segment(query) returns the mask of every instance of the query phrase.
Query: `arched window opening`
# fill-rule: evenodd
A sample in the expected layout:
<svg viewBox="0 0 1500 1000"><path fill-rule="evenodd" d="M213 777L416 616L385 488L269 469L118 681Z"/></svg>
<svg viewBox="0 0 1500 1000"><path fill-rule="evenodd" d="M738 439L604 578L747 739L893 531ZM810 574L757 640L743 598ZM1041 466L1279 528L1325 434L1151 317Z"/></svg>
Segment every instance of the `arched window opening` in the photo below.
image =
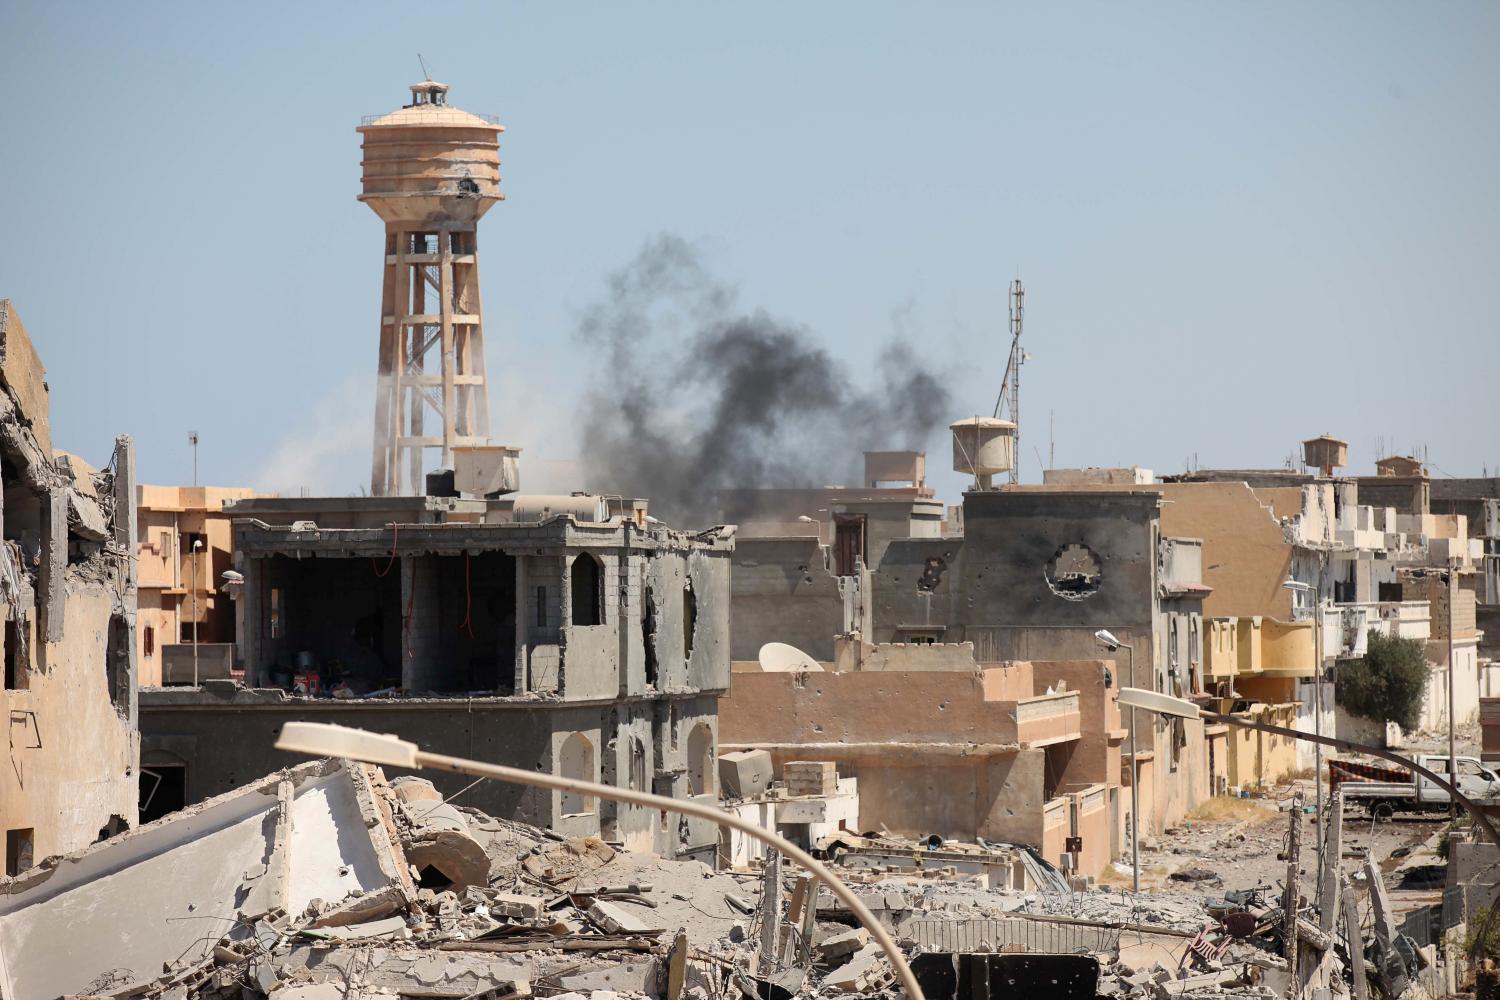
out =
<svg viewBox="0 0 1500 1000"><path fill-rule="evenodd" d="M632 737L630 741L629 788L636 791L649 791L647 784L647 761L645 743L638 737Z"/></svg>
<svg viewBox="0 0 1500 1000"><path fill-rule="evenodd" d="M559 752L558 773L561 777L593 782L597 780L595 776L595 756L593 743L583 733L573 733L566 738ZM563 816L592 814L594 810L594 798L575 792L561 792L561 812Z"/></svg>
<svg viewBox="0 0 1500 1000"><path fill-rule="evenodd" d="M573 561L571 569L571 583L572 625L577 626L592 626L602 624L602 588L603 572L601 563L593 556L587 553L580 553Z"/></svg>
<svg viewBox="0 0 1500 1000"><path fill-rule="evenodd" d="M712 729L707 722L699 722L690 730L687 747L690 794L695 795L713 794L716 790L714 744Z"/></svg>

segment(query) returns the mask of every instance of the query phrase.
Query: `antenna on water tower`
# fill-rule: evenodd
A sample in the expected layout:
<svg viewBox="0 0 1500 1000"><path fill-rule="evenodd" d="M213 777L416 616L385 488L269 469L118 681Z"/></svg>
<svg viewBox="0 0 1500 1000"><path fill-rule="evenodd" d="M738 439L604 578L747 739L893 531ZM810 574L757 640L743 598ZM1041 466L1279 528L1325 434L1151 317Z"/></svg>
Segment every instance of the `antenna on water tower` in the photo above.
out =
<svg viewBox="0 0 1500 1000"><path fill-rule="evenodd" d="M196 488L198 484L198 455L199 435L196 430L189 431L189 441L193 454L193 484Z"/></svg>
<svg viewBox="0 0 1500 1000"><path fill-rule="evenodd" d="M1012 340L1000 394L994 409L994 418L1007 420L1015 425L1014 442L1019 443L1019 369L1027 358L1020 346L1023 324L1024 302L1024 286L1018 278L1011 282L1009 290L1009 323ZM1018 463L1013 462L1009 472L1009 481L1014 484L1019 482Z"/></svg>

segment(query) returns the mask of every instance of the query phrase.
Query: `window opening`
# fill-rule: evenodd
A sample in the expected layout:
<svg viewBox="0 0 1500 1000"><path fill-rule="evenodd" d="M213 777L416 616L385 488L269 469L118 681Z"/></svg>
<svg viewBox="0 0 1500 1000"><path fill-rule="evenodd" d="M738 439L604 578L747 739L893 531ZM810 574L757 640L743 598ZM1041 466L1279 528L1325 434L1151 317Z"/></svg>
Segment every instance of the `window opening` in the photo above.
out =
<svg viewBox="0 0 1500 1000"><path fill-rule="evenodd" d="M24 688L27 683L25 664L22 659L22 649L20 625L15 619L9 618L5 621L3 638L4 648L4 681L3 688L7 690L16 690Z"/></svg>
<svg viewBox="0 0 1500 1000"><path fill-rule="evenodd" d="M700 722L692 727L688 739L688 762L690 794L697 796L713 793L715 789L714 774L713 736L711 728L707 722Z"/></svg>
<svg viewBox="0 0 1500 1000"><path fill-rule="evenodd" d="M559 773L562 777L586 781L594 781L594 751L592 742L582 733L572 733L563 743L559 753ZM592 814L594 810L594 798L577 792L563 791L561 795L561 812L564 816Z"/></svg>
<svg viewBox="0 0 1500 1000"><path fill-rule="evenodd" d="M141 768L139 774L139 824L145 824L185 808L187 803L186 765L154 765Z"/></svg>
<svg viewBox="0 0 1500 1000"><path fill-rule="evenodd" d="M603 586L603 575L601 563L589 553L581 553L573 560L570 573L571 617L573 626L593 626L602 624Z"/></svg>
<svg viewBox="0 0 1500 1000"><path fill-rule="evenodd" d="M18 828L7 831L6 840L6 876L16 876L34 865L34 828Z"/></svg>
<svg viewBox="0 0 1500 1000"><path fill-rule="evenodd" d="M650 689L658 686L659 666L656 642L656 631L657 627L654 592L649 583L644 589L644 597L642 611L642 626L644 649L645 685Z"/></svg>
<svg viewBox="0 0 1500 1000"><path fill-rule="evenodd" d="M684 643L684 659L691 659L694 646L697 618L697 602L690 576L684 583L684 598L683 621Z"/></svg>

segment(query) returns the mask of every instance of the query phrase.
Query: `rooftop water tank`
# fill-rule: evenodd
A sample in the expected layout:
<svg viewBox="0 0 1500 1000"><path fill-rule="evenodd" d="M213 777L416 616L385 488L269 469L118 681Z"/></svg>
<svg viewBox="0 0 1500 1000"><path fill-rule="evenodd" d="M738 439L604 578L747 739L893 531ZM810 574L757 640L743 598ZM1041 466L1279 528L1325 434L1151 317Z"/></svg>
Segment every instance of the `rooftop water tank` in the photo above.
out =
<svg viewBox="0 0 1500 1000"><path fill-rule="evenodd" d="M1347 465L1348 446L1347 442L1327 434L1303 441L1304 457L1304 465L1319 468L1321 476L1330 477L1335 469Z"/></svg>
<svg viewBox="0 0 1500 1000"><path fill-rule="evenodd" d="M953 447L953 467L955 471L973 475L979 489L991 489L991 479L995 474L1008 473L1014 466L1014 457L1016 424L1005 420L975 416L958 421L950 425Z"/></svg>

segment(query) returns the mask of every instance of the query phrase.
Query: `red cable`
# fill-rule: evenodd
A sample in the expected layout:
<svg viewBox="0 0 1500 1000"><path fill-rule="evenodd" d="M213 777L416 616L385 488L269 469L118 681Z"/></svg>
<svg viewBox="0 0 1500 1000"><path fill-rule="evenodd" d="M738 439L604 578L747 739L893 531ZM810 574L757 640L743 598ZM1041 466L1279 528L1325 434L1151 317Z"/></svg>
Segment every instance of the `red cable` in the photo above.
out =
<svg viewBox="0 0 1500 1000"><path fill-rule="evenodd" d="M472 630L471 617L472 606L470 584L470 554L465 551L465 582L466 612L464 620L459 626L459 630L466 630L470 639L475 638Z"/></svg>
<svg viewBox="0 0 1500 1000"><path fill-rule="evenodd" d="M388 575L390 570L397 560L397 545L399 525L393 521L390 525L393 531L393 535L390 559L383 570L374 568L376 558L372 557L372 569L377 578L383 578Z"/></svg>
<svg viewBox="0 0 1500 1000"><path fill-rule="evenodd" d="M412 660L413 656L410 638L412 614L415 596L415 583L417 562L414 558L412 564L409 584L410 592L404 617L403 634L406 656Z"/></svg>

